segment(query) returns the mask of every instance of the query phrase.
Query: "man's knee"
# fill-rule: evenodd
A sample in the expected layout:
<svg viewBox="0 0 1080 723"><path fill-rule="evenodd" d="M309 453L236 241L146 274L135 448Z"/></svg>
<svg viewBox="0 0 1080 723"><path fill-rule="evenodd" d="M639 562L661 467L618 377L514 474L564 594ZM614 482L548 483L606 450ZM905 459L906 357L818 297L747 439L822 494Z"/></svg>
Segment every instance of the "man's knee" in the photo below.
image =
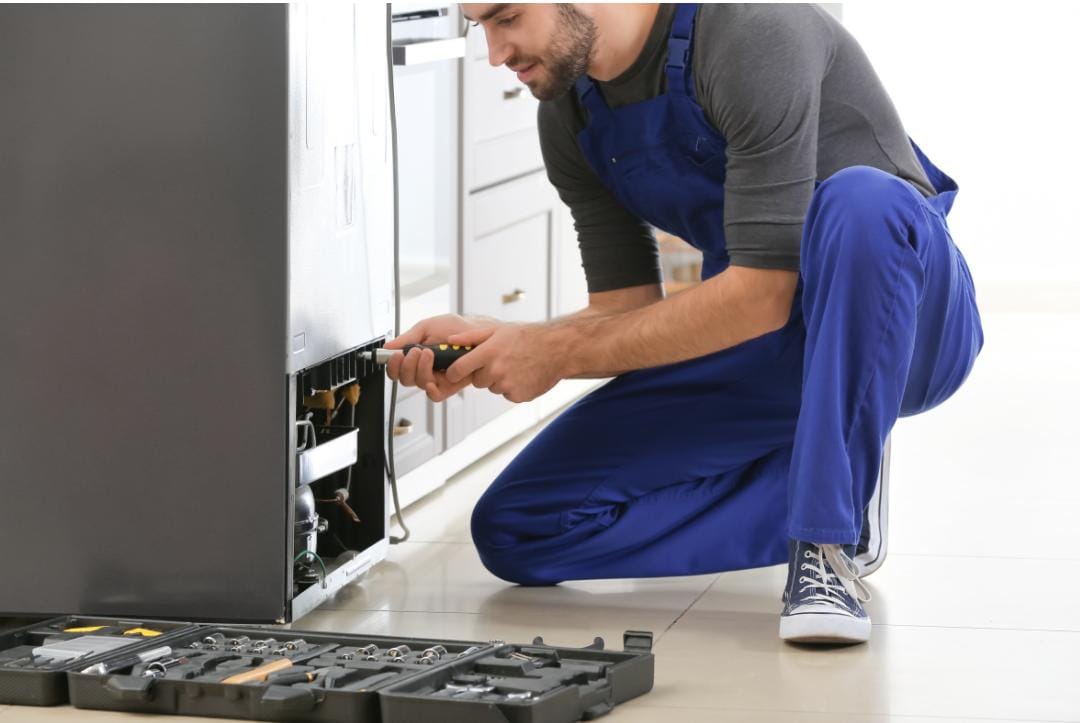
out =
<svg viewBox="0 0 1080 723"><path fill-rule="evenodd" d="M867 166L852 166L837 172L821 183L815 192L806 218L801 251L804 271L813 272L815 266L831 259L855 269L864 271L875 263L887 261L889 247L909 244L910 231L916 211L917 193L907 182L889 173Z"/></svg>
<svg viewBox="0 0 1080 723"><path fill-rule="evenodd" d="M906 203L909 207L918 192L906 181L890 173L870 166L858 165L841 169L824 180L818 187L814 193L815 200L819 198L834 204L840 204L851 209L870 208L883 208L897 202Z"/></svg>
<svg viewBox="0 0 1080 723"><path fill-rule="evenodd" d="M522 538L519 531L508 518L506 501L502 491L506 487L500 484L501 476L481 497L474 507L471 519L472 538L482 563L487 570L500 579L516 584L529 586L552 585L560 581L548 579L533 568L534 557L524 553L521 548Z"/></svg>

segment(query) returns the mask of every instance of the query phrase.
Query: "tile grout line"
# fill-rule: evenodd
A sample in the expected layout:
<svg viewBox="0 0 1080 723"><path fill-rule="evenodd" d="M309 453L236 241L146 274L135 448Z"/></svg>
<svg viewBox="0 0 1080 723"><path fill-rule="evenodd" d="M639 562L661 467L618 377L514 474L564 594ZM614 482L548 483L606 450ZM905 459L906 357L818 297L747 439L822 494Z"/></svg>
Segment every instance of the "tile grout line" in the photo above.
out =
<svg viewBox="0 0 1080 723"><path fill-rule="evenodd" d="M710 591L724 573L717 573L716 577L705 588L682 612L678 614L674 620L655 638L654 645L662 639L674 626L680 620L685 616L688 611Z"/></svg>

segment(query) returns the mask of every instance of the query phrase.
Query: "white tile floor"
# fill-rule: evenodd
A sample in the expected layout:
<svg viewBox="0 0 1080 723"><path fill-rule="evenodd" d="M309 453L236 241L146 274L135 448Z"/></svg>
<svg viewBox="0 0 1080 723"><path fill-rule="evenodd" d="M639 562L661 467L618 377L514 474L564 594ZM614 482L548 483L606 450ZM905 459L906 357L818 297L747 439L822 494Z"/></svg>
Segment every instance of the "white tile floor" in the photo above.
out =
<svg viewBox="0 0 1080 723"><path fill-rule="evenodd" d="M987 346L968 384L946 405L918 418L901 421L894 434L891 548L888 563L872 578L874 634L868 646L817 651L786 646L775 637L783 567L689 578L573 583L545 590L509 587L484 571L470 542L468 519L473 500L529 437L519 438L458 476L447 487L407 511L415 540L393 549L389 560L332 602L295 624L299 628L471 639L531 640L537 633L557 644L583 645L599 634L618 648L624 629L650 629L656 632L656 689L617 710L608 718L616 723L733 721L795 723L952 720L1080 721L1080 549L1071 546L1080 510L1077 412L1080 408L1080 313L990 313L986 317ZM0 722L65 720L134 721L145 717L1 707Z"/></svg>

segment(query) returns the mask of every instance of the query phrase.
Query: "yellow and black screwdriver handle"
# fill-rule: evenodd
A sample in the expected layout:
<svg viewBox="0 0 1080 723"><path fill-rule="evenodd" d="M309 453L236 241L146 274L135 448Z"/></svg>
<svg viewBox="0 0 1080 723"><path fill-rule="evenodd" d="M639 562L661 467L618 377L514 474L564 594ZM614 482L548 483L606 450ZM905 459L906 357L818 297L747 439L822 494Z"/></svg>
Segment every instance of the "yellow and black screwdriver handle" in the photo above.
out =
<svg viewBox="0 0 1080 723"><path fill-rule="evenodd" d="M473 346L468 346L445 344L409 344L399 350L382 348L376 349L372 352L362 352L362 356L367 359L382 364L387 363L392 355L399 352L405 354L415 348L432 350L435 356L433 370L444 371L465 354L473 349Z"/></svg>

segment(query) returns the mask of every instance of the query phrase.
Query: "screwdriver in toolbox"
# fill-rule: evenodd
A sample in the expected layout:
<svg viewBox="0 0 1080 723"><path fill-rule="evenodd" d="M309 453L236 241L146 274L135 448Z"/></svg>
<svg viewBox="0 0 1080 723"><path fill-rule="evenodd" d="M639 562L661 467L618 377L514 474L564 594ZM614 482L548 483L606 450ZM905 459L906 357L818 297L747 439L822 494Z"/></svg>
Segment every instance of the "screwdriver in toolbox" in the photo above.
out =
<svg viewBox="0 0 1080 723"><path fill-rule="evenodd" d="M295 665L299 665L307 661L321 656L337 648L337 644L326 644L311 648L300 654L295 654L291 657L282 657L269 663L264 664L250 670L230 676L220 682L224 684L242 684L265 681L270 674L285 670Z"/></svg>
<svg viewBox="0 0 1080 723"><path fill-rule="evenodd" d="M394 353L406 354L414 348L423 349L429 349L434 352L435 357L433 366L434 370L444 371L456 361L474 347L470 346L444 344L409 344L400 349L377 348L371 351L360 352L360 356L365 359L380 364L386 364Z"/></svg>

